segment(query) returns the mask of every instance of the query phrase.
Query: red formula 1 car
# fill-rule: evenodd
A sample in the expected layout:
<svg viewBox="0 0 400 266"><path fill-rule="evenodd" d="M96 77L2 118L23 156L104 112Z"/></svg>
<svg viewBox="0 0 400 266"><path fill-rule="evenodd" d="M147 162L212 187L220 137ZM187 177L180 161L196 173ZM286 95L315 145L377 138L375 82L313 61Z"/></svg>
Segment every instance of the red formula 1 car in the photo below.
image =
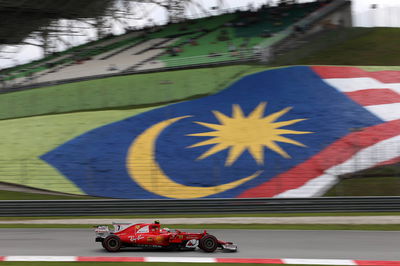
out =
<svg viewBox="0 0 400 266"><path fill-rule="evenodd" d="M178 230L174 230L174 232L167 228L161 228L159 222L155 222L150 224L146 223L132 224L113 223L114 227L114 230L110 230L108 226L102 225L96 226L95 232L96 234L96 242L101 242L103 247L110 252L116 252L125 247L159 248L162 248L174 250L194 250L198 247L206 252L213 252L218 248L229 251L237 251L237 246L231 242L219 241L215 236L207 234L206 230L201 233L192 233L182 232Z"/></svg>

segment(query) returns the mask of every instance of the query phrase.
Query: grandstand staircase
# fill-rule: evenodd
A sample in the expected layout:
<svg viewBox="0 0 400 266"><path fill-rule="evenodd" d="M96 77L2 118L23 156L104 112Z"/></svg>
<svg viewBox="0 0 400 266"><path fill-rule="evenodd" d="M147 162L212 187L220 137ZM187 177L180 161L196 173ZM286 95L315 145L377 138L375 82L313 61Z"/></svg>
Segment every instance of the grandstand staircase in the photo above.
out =
<svg viewBox="0 0 400 266"><path fill-rule="evenodd" d="M276 46L274 50L274 56L279 56L284 54L291 50L292 50L307 42L305 38L303 38L297 37L293 35L289 37L288 37L282 42L278 45L280 46Z"/></svg>
<svg viewBox="0 0 400 266"><path fill-rule="evenodd" d="M148 64L150 65L153 60L160 56L164 55L167 52L165 51L161 51L160 53L148 58L125 70L122 72L128 72L126 73L133 72L140 70L144 70L143 68L144 65ZM150 67L146 69L154 68L156 67Z"/></svg>
<svg viewBox="0 0 400 266"><path fill-rule="evenodd" d="M141 45L147 41L149 40L145 39L139 42L135 43L128 45L122 48L110 53L105 56L99 58L99 60L105 60L110 58L118 54L123 52L136 46L140 46Z"/></svg>
<svg viewBox="0 0 400 266"><path fill-rule="evenodd" d="M162 40L158 43L157 43L150 47L148 47L135 53L134 54L134 55L138 55L146 52L150 50L162 48L160 46L164 44L172 42L170 41L172 40L168 38L163 40Z"/></svg>
<svg viewBox="0 0 400 266"><path fill-rule="evenodd" d="M144 68L151 69L149 68L154 68L156 67L151 67L151 62L156 58L166 53L165 47L163 45L167 46L172 44L178 40L178 38L169 38L161 41L157 43L150 47L148 47L142 50L135 53L135 55L143 54L152 50L159 50L159 53L157 53L143 60L138 62L134 65L130 67L129 67L122 72L126 73L133 72L141 69L139 68L143 68L144 65L149 64L149 66Z"/></svg>

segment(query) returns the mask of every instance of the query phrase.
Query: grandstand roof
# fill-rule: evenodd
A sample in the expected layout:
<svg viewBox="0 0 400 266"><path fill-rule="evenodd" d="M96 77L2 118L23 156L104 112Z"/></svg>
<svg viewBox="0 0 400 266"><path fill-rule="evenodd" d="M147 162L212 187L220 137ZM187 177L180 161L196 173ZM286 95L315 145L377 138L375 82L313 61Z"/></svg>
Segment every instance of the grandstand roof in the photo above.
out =
<svg viewBox="0 0 400 266"><path fill-rule="evenodd" d="M69 19L92 18L104 15L105 13L114 1L112 0L88 0L84 1L80 0L43 0L39 1L25 0L0 0L0 17L2 18L0 21L0 44L19 44L32 32L49 25L52 21L60 19Z"/></svg>

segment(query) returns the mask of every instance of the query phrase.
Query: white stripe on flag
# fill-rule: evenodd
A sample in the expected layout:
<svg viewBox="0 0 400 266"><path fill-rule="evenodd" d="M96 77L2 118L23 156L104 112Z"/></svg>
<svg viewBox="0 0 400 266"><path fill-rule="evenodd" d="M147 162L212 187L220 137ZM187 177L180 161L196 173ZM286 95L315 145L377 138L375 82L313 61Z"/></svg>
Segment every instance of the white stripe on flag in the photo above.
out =
<svg viewBox="0 0 400 266"><path fill-rule="evenodd" d="M297 264L316 265L357 265L353 260L333 259L282 259L285 265L286 264Z"/></svg>
<svg viewBox="0 0 400 266"><path fill-rule="evenodd" d="M372 78L332 78L323 80L331 86L344 93L353 92L370 89L390 89L399 94L400 94L400 83L384 83L379 81ZM400 103L393 103L389 104L385 104L365 106L363 107L381 119L385 121L389 121L393 120L400 119Z"/></svg>
<svg viewBox="0 0 400 266"><path fill-rule="evenodd" d="M385 121L388 121L400 119L400 103L393 103L391 104L384 104L378 105L364 106L364 108L365 108L372 113L377 116L381 119Z"/></svg>
<svg viewBox="0 0 400 266"><path fill-rule="evenodd" d="M211 258L191 257L145 257L144 260L146 262L178 262L197 263L213 263L217 262L215 258Z"/></svg>
<svg viewBox="0 0 400 266"><path fill-rule="evenodd" d="M337 176L366 169L374 166L380 163L396 158L400 155L400 135L395 137L384 140L373 145L363 149L350 158L346 161L340 164L327 169L324 174L309 181L302 186L296 189L288 190L273 197L307 197L320 196L328 189L337 182Z"/></svg>
<svg viewBox="0 0 400 266"><path fill-rule="evenodd" d="M67 262L72 262L77 260L76 257L77 256L6 256L4 261L44 261Z"/></svg>
<svg viewBox="0 0 400 266"><path fill-rule="evenodd" d="M361 90L372 89L391 89L396 92L400 94L400 83L384 83L372 78L330 78L328 79L323 79L326 83L342 92L352 92Z"/></svg>

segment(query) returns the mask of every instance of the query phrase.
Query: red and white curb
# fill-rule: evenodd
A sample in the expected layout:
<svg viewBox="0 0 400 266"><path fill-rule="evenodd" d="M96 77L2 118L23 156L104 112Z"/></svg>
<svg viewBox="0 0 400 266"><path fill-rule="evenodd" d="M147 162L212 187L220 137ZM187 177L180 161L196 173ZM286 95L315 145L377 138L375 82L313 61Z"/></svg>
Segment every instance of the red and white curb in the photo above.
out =
<svg viewBox="0 0 400 266"><path fill-rule="evenodd" d="M212 258L190 257L95 257L73 256L0 256L0 261L25 261L32 262L30 261L51 262L174 262L197 263L246 263L269 264L284 264L291 265L289 264L306 265L348 265L381 266L400 266L400 261L384 261L362 260L327 259L295 259L291 258L277 259L245 258Z"/></svg>

